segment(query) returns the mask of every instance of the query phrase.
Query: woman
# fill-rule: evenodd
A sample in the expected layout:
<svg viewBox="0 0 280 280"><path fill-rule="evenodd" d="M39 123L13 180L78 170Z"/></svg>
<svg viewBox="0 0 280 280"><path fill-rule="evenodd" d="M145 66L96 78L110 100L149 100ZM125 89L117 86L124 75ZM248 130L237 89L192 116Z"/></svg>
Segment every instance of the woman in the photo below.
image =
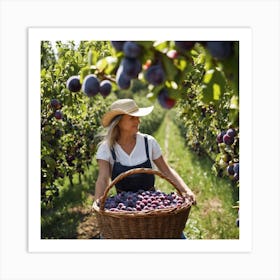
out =
<svg viewBox="0 0 280 280"><path fill-rule="evenodd" d="M188 195L195 202L195 196L175 170L169 166L163 156L159 145L155 138L149 135L143 134L139 132L140 117L150 114L153 110L153 106L144 108L139 108L133 99L119 99L112 104L110 110L102 117L102 125L108 129L107 135L99 147L96 156L98 162L99 170L95 191L95 199L99 198L103 195L106 188L113 179L123 172L135 168L152 168L154 164L164 175L172 180L184 195ZM134 174L127 177L117 183L116 186L117 192L126 191L136 191L140 189L147 190L153 190L155 178L154 175L142 173L144 174Z"/></svg>

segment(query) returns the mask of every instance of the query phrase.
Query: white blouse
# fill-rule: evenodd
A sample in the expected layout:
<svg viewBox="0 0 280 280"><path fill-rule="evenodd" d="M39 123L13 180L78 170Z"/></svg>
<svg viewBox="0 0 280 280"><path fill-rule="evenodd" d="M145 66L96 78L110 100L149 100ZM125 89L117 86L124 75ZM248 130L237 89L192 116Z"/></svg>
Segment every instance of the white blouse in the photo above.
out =
<svg viewBox="0 0 280 280"><path fill-rule="evenodd" d="M116 157L116 161L120 162L122 165L131 166L137 165L146 161L147 159L146 153L144 136L147 135L148 142L149 154L151 161L159 158L162 154L161 148L156 140L153 136L147 134L137 133L136 140L136 144L132 152L128 155L117 142L114 146ZM101 159L109 162L112 166L114 162L112 154L107 142L102 142L97 151L96 155L96 159Z"/></svg>

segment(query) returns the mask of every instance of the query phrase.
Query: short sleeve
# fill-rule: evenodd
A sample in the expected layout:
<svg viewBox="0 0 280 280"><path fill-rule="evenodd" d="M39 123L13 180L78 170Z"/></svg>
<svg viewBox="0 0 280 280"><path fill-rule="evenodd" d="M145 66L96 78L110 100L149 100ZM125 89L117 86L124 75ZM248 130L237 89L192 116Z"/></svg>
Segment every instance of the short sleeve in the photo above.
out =
<svg viewBox="0 0 280 280"><path fill-rule="evenodd" d="M159 144L155 138L153 136L149 135L149 147L150 145L152 149L151 156L152 160L155 160L159 158L162 154L161 148Z"/></svg>
<svg viewBox="0 0 280 280"><path fill-rule="evenodd" d="M96 153L96 158L97 160L100 159L107 161L111 163L113 163L113 161L112 157L111 152L107 143L108 142L102 142L99 146Z"/></svg>

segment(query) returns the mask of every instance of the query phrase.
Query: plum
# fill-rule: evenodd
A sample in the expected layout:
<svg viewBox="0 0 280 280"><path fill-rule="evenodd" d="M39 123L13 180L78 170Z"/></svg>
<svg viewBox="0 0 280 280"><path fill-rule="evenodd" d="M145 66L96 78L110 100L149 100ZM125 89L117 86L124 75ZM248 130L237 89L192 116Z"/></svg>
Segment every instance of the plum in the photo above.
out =
<svg viewBox="0 0 280 280"><path fill-rule="evenodd" d="M98 94L100 89L100 84L98 79L95 74L90 74L85 77L85 78L82 85L82 90L88 97L92 97Z"/></svg>
<svg viewBox="0 0 280 280"><path fill-rule="evenodd" d="M100 82L100 90L99 88L100 93L103 97L107 97L111 92L112 88L112 85L110 81L108 80L104 80Z"/></svg>
<svg viewBox="0 0 280 280"><path fill-rule="evenodd" d="M82 85L81 85L79 76L72 76L67 80L66 85L66 87L72 92L77 92L81 90Z"/></svg>
<svg viewBox="0 0 280 280"><path fill-rule="evenodd" d="M129 58L134 58L138 57L141 53L141 48L137 43L130 41L126 41L123 46L123 51L125 56Z"/></svg>
<svg viewBox="0 0 280 280"><path fill-rule="evenodd" d="M175 106L176 100L172 98L171 99L168 95L168 92L166 88L163 88L159 93L157 98L159 103L162 107L166 109L170 109Z"/></svg>
<svg viewBox="0 0 280 280"><path fill-rule="evenodd" d="M206 43L206 47L209 51L211 55L215 58L219 60L221 60L225 59L229 57L233 54L233 42L229 41L210 41Z"/></svg>
<svg viewBox="0 0 280 280"><path fill-rule="evenodd" d="M160 65L151 65L147 70L145 74L145 79L151 84L156 86L162 84L165 80L166 78L165 73L163 69Z"/></svg>

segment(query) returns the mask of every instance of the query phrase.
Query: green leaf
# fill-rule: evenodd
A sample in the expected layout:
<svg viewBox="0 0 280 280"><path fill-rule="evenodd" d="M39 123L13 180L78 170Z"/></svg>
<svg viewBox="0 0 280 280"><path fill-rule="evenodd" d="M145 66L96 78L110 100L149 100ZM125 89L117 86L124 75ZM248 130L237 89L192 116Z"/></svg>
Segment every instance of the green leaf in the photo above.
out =
<svg viewBox="0 0 280 280"><path fill-rule="evenodd" d="M83 67L80 71L80 82L82 83L85 77L89 74L90 74L90 67L88 66Z"/></svg>
<svg viewBox="0 0 280 280"><path fill-rule="evenodd" d="M106 74L110 74L115 68L118 62L118 59L115 57L111 56L107 56L107 57L101 59L97 62L96 67L99 71L100 72L105 72Z"/></svg>
<svg viewBox="0 0 280 280"><path fill-rule="evenodd" d="M44 79L46 77L47 71L46 69L42 69L41 74L41 79Z"/></svg>
<svg viewBox="0 0 280 280"><path fill-rule="evenodd" d="M105 59L107 58L103 58L99 60L96 64L96 66L99 71L99 72L103 72L107 66L108 64L107 60Z"/></svg>
<svg viewBox="0 0 280 280"><path fill-rule="evenodd" d="M144 47L144 48L148 49L152 47L153 45L153 41L136 41L137 44Z"/></svg>
<svg viewBox="0 0 280 280"><path fill-rule="evenodd" d="M70 108L73 104L72 95L71 94L66 96L65 95L64 101L65 105L69 106Z"/></svg>
<svg viewBox="0 0 280 280"><path fill-rule="evenodd" d="M94 65L96 64L98 57L98 53L93 49L90 51L92 52L91 55L91 64Z"/></svg>
<svg viewBox="0 0 280 280"><path fill-rule="evenodd" d="M47 156L43 157L43 158L49 167L54 168L56 164L55 160L51 157L50 156Z"/></svg>
<svg viewBox="0 0 280 280"><path fill-rule="evenodd" d="M238 96L234 95L234 97L233 95L230 101L230 109L234 109L238 110L239 109L239 105Z"/></svg>
<svg viewBox="0 0 280 280"><path fill-rule="evenodd" d="M213 99L215 100L219 100L221 95L221 92L220 85L215 83L213 85Z"/></svg>
<svg viewBox="0 0 280 280"><path fill-rule="evenodd" d="M216 101L220 100L221 95L224 93L226 84L225 78L221 71L217 69L213 69L206 71L206 72L204 76L203 81L205 83L202 87L203 97L202 96L202 101L208 104L208 103L212 101Z"/></svg>
<svg viewBox="0 0 280 280"><path fill-rule="evenodd" d="M178 70L175 65L174 65L172 60L170 59L165 55L163 55L162 58L163 65L165 72L167 76L167 80L171 80L170 81L174 80L174 79L178 72Z"/></svg>
<svg viewBox="0 0 280 280"><path fill-rule="evenodd" d="M155 41L153 45L154 48L156 48L154 49L163 53L167 53L165 52L167 51L169 46L169 42L167 41Z"/></svg>
<svg viewBox="0 0 280 280"><path fill-rule="evenodd" d="M93 59L93 55L91 49L88 53L88 65L92 65Z"/></svg>
<svg viewBox="0 0 280 280"><path fill-rule="evenodd" d="M118 63L118 59L117 58L112 56L108 56L107 58L106 56L107 66L105 70L106 75L107 74L111 74L112 72L115 68Z"/></svg>
<svg viewBox="0 0 280 280"><path fill-rule="evenodd" d="M213 69L209 69L211 70L206 71L203 78L203 82L207 84L210 82L213 76L213 73L216 71Z"/></svg>
<svg viewBox="0 0 280 280"><path fill-rule="evenodd" d="M204 103L209 104L212 100L213 102L213 90L211 86L212 85L203 85L202 88L202 98L201 98Z"/></svg>

